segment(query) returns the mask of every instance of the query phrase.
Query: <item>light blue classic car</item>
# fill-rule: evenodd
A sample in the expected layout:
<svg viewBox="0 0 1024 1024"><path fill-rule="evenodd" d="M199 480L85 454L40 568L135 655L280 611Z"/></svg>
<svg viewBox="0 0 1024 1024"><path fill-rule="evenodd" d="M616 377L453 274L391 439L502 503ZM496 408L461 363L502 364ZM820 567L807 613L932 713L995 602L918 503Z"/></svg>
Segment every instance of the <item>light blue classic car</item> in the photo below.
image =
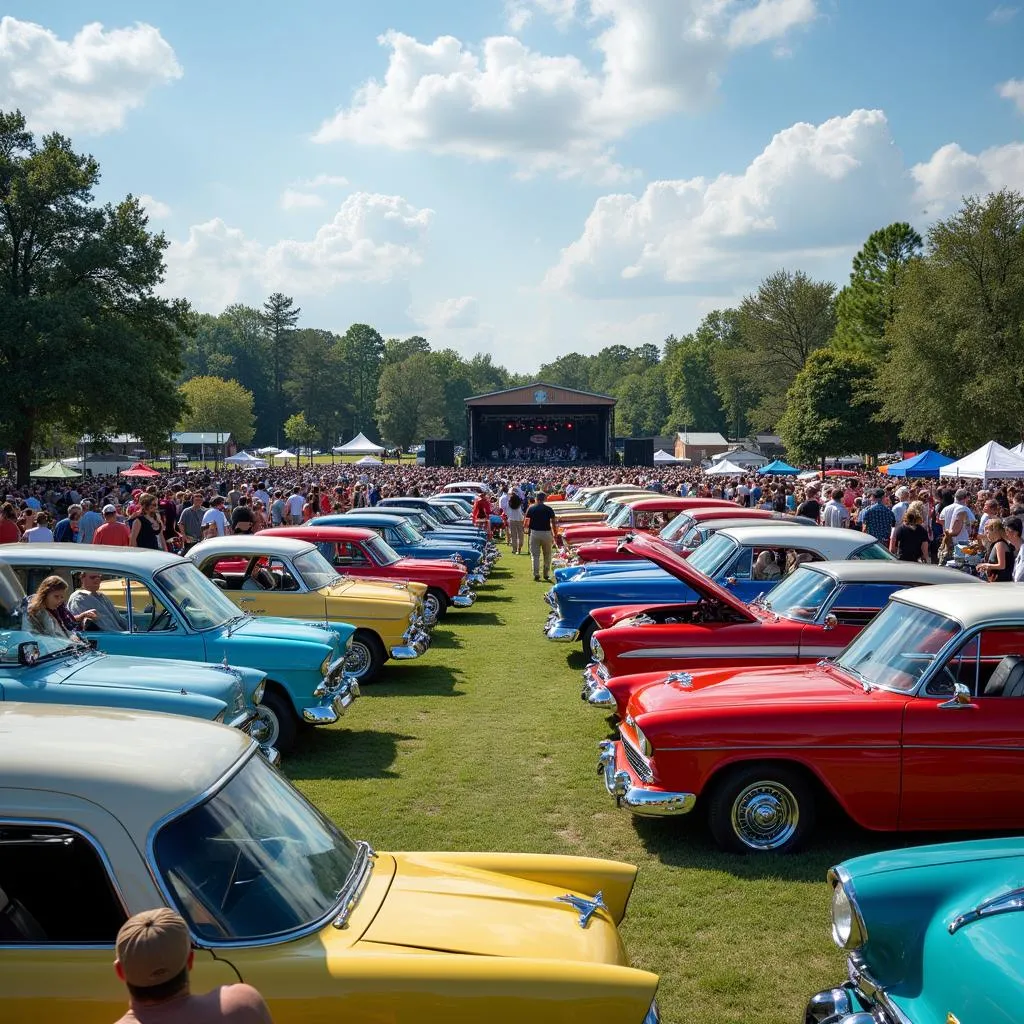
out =
<svg viewBox="0 0 1024 1024"><path fill-rule="evenodd" d="M591 614L596 608L618 605L696 602L700 598L684 581L686 574L678 568L680 564L699 571L748 603L770 590L799 564L809 561L860 559L893 559L889 551L870 535L850 530L765 523L720 531L686 559L662 542L638 535L627 535L619 545L642 561L591 562L556 571L556 583L544 596L551 609L544 630L548 639L565 642L581 639L585 651L589 651L589 639L596 626Z"/></svg>
<svg viewBox="0 0 1024 1024"><path fill-rule="evenodd" d="M61 575L70 586L69 606L75 609L89 586L107 599L118 617L102 616L99 630L82 633L103 652L141 659L162 658L253 667L266 675L266 689L257 711L267 730L265 741L285 753L293 747L301 723L318 725L334 723L359 693L358 685L345 673L345 654L355 628L342 622L302 624L291 619L251 616L244 613L188 560L172 554L143 549L71 544L13 544L0 546L0 563L11 567L25 591L31 593L47 575Z"/></svg>
<svg viewBox="0 0 1024 1024"><path fill-rule="evenodd" d="M1001 838L926 846L853 858L830 870L832 935L837 945L848 952L848 980L811 998L805 1012L805 1024L1019 1024L1024 1016L1024 839Z"/></svg>

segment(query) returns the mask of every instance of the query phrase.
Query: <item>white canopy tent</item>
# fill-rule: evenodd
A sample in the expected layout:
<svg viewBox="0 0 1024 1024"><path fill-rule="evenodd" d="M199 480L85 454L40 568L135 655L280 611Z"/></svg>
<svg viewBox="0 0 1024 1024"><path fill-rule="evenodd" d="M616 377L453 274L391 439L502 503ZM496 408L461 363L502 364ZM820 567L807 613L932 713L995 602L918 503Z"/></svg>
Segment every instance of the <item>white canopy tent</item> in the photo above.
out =
<svg viewBox="0 0 1024 1024"><path fill-rule="evenodd" d="M663 449L660 449L654 453L653 460L657 464L676 464L680 465L689 464L691 460L684 458L678 458Z"/></svg>
<svg viewBox="0 0 1024 1024"><path fill-rule="evenodd" d="M707 476L742 476L746 473L745 469L727 460L718 463L704 473Z"/></svg>
<svg viewBox="0 0 1024 1024"><path fill-rule="evenodd" d="M942 477L957 477L980 479L984 484L993 479L1024 479L1024 457L1014 452L995 441L991 441L959 460L942 468L940 472Z"/></svg>
<svg viewBox="0 0 1024 1024"><path fill-rule="evenodd" d="M273 456L278 455L282 450L271 444L270 446L264 447L257 450L259 455L264 456L268 455Z"/></svg>
<svg viewBox="0 0 1024 1024"><path fill-rule="evenodd" d="M718 453L712 457L712 463L719 463L727 462L735 466L742 468L759 467L770 462L770 459L760 454L743 449Z"/></svg>
<svg viewBox="0 0 1024 1024"><path fill-rule="evenodd" d="M299 456L287 450L283 450L278 452L275 456L276 459L280 459L285 461L290 460L297 460Z"/></svg>
<svg viewBox="0 0 1024 1024"><path fill-rule="evenodd" d="M357 436L345 444L334 448L333 451L338 454L349 455L380 455L385 453L385 447L376 444L367 438L361 431Z"/></svg>
<svg viewBox="0 0 1024 1024"><path fill-rule="evenodd" d="M366 456L356 461L355 465L365 466L366 465L382 465L382 461L372 456Z"/></svg>
<svg viewBox="0 0 1024 1024"><path fill-rule="evenodd" d="M246 469L263 469L268 467L268 462L264 459L256 457L246 451L242 451L234 455L224 459L224 464Z"/></svg>
<svg viewBox="0 0 1024 1024"><path fill-rule="evenodd" d="M1009 449L1009 451L1022 457L1024 457L1024 441L1022 441Z"/></svg>

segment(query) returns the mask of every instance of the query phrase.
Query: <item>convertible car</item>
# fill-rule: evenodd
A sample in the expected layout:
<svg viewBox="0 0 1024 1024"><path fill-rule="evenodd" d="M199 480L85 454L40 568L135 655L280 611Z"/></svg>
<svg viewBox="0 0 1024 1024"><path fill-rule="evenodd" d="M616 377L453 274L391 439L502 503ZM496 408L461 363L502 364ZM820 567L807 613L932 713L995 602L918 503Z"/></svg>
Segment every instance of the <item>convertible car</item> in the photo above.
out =
<svg viewBox="0 0 1024 1024"><path fill-rule="evenodd" d="M1024 779L1024 608L1017 583L974 585L959 583L901 590L837 658L781 667L707 669L673 674L630 695L618 742L602 741L599 763L605 786L618 803L641 815L680 815L703 807L718 844L736 852L790 852L813 831L816 807L823 801L833 802L862 827L884 831L1021 829L1024 825L1024 807L1019 798Z"/></svg>
<svg viewBox="0 0 1024 1024"><path fill-rule="evenodd" d="M366 529L304 525L274 528L261 531L260 536L281 536L314 543L322 555L343 575L366 579L411 581L423 584L427 588L423 598L425 620L432 625L445 615L449 605L461 609L475 604L476 596L468 584L466 568L447 559L427 560L400 557L376 532Z"/></svg>
<svg viewBox="0 0 1024 1024"><path fill-rule="evenodd" d="M236 535L204 541L192 548L187 557L238 606L253 615L276 614L293 618L345 622L355 627L345 660L345 671L359 682L370 682L378 676L387 658L413 660L425 653L431 643L423 612L423 597L427 589L422 583L364 581L340 576L313 544L291 538L267 536L262 532L251 536Z"/></svg>
<svg viewBox="0 0 1024 1024"><path fill-rule="evenodd" d="M544 627L550 640L570 642L580 637L587 652L591 634L597 627L591 613L596 609L613 605L690 602L698 599L687 581L687 565L723 586L741 600L749 601L770 590L803 561L862 559L894 560L888 551L870 536L855 531L812 527L780 526L775 523L722 530L686 560L663 544L639 535L622 540L624 548L637 556L638 562L586 563L571 580L556 583L544 596L552 610Z"/></svg>
<svg viewBox="0 0 1024 1024"><path fill-rule="evenodd" d="M666 671L688 671L700 668L810 661L838 655L899 589L962 581L982 587L982 581L943 567L896 561L844 561L802 564L766 597L749 604L739 601L730 591L687 566L679 569L699 599L688 604L601 608L591 614L598 628L590 638L591 662L584 671L583 699L595 707L623 714L630 695L649 683L664 681Z"/></svg>
<svg viewBox="0 0 1024 1024"><path fill-rule="evenodd" d="M0 1019L9 1024L72 1019L77 1024L107 1024L123 1014L127 993L113 971L115 935L128 915L167 904L185 917L194 945L193 992L244 980L261 991L276 1024L336 1021L381 1021L432 1024L486 1020L495 1024L658 1023L657 976L629 966L619 930L636 876L632 865L580 857L474 852L375 852L366 841L354 841L316 809L235 730L172 716L0 704L0 890L4 895L0 924Z"/></svg>

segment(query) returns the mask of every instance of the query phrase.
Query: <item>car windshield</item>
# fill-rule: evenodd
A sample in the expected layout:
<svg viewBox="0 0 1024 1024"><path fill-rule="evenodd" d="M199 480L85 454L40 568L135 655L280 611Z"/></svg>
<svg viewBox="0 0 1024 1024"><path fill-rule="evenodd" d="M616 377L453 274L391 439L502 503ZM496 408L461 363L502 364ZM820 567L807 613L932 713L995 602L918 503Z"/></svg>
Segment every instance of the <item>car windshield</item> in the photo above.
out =
<svg viewBox="0 0 1024 1024"><path fill-rule="evenodd" d="M901 692L911 692L944 646L960 632L960 625L939 613L896 601L889 603L843 652L836 661L839 666L870 685Z"/></svg>
<svg viewBox="0 0 1024 1024"><path fill-rule="evenodd" d="M778 615L799 621L813 622L836 587L835 580L829 575L801 565L787 578L778 584L764 600L765 606Z"/></svg>
<svg viewBox="0 0 1024 1024"><path fill-rule="evenodd" d="M218 942L253 940L283 936L323 919L336 905L346 881L359 866L360 848L322 815L261 757L255 756L214 796L165 825L157 834L153 847L156 868L197 938Z"/></svg>
<svg viewBox="0 0 1024 1024"><path fill-rule="evenodd" d="M439 504L433 504L431 507L436 518L442 522L451 523L456 521L457 517L451 508L447 506Z"/></svg>
<svg viewBox="0 0 1024 1024"><path fill-rule="evenodd" d="M738 549L736 542L724 534L719 533L695 550L688 560L690 566L709 577L714 577L717 573L733 556Z"/></svg>
<svg viewBox="0 0 1024 1024"><path fill-rule="evenodd" d="M632 509L627 504L619 507L609 519L607 525L615 527L624 527L630 525L631 513Z"/></svg>
<svg viewBox="0 0 1024 1024"><path fill-rule="evenodd" d="M378 536L374 536L366 541L364 546L371 554L375 562L379 565L391 565L399 561L401 556L382 538Z"/></svg>
<svg viewBox="0 0 1024 1024"><path fill-rule="evenodd" d="M314 590L329 586L339 582L338 572L318 549L302 553L293 559L293 565L307 587Z"/></svg>
<svg viewBox="0 0 1024 1024"><path fill-rule="evenodd" d="M659 537L668 543L674 543L680 540L682 536L692 523L692 518L685 512L677 515L660 531Z"/></svg>
<svg viewBox="0 0 1024 1024"><path fill-rule="evenodd" d="M403 520L396 525L395 529L401 541L407 544L418 544L424 540L424 536L411 524L407 521Z"/></svg>
<svg viewBox="0 0 1024 1024"><path fill-rule="evenodd" d="M874 542L859 549L851 556L851 560L895 560L895 556L891 554L885 546L878 542Z"/></svg>
<svg viewBox="0 0 1024 1024"><path fill-rule="evenodd" d="M222 626L241 614L238 607L208 578L192 562L182 561L155 574L155 580L160 586L164 594L194 630L203 630Z"/></svg>

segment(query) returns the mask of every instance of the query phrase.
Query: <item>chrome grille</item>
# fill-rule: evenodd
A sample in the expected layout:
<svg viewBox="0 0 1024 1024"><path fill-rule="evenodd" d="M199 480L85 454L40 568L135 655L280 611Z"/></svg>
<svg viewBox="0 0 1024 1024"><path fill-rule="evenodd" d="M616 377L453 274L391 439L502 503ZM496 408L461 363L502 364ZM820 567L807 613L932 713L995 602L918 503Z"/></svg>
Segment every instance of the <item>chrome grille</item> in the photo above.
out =
<svg viewBox="0 0 1024 1024"><path fill-rule="evenodd" d="M643 756L632 744L625 735L620 733L622 740L624 754L634 773L645 782L649 782L653 781L653 774L646 760Z"/></svg>

